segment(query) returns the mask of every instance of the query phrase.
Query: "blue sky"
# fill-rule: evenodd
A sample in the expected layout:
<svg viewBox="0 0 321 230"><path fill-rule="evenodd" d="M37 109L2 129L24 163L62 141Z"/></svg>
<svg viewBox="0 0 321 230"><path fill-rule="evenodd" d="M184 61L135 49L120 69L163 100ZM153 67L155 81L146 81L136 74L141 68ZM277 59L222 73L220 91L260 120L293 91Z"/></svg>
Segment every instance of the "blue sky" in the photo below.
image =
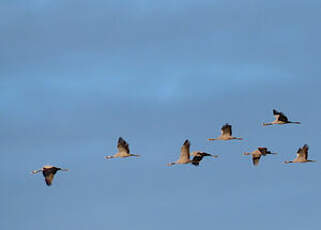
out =
<svg viewBox="0 0 321 230"><path fill-rule="evenodd" d="M160 2L138 1L31 0L25 1L5 0L0 2L0 150L1 154L0 179L2 186L0 193L0 228L13 230L46 229L193 229L197 228L242 229L319 229L321 205L319 180L321 159L318 154L321 108L319 104L321 80L321 62L320 1L183 1L164 0ZM166 167L167 163L177 159L181 145L187 137L192 142L191 150L199 150L221 155L216 159L205 159L198 168L189 165ZM116 152L116 145L119 135L128 140L133 153L141 154L143 158L105 160L104 155ZM42 175L30 175L31 170L40 168L44 163L71 169L66 173L58 172L51 188L45 185ZM310 145L310 158L319 161L315 164L285 165L281 161L293 159L298 148L306 143ZM303 125L291 125L279 127L263 127L261 123L273 120L272 108L284 111L290 120L301 121ZM233 135L244 137L244 141L220 142L208 142L206 138L217 136L222 125L227 122L233 125ZM259 146L265 146L279 154L262 158L259 167L253 167L249 158L241 155L246 151L252 151Z"/></svg>

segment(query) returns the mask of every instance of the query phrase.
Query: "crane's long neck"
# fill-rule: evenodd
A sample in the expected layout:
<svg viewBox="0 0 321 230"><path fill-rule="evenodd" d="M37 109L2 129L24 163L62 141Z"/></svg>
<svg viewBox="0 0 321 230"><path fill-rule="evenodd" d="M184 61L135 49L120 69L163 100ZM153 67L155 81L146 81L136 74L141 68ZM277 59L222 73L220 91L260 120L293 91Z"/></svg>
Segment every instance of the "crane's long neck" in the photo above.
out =
<svg viewBox="0 0 321 230"><path fill-rule="evenodd" d="M307 160L307 162L316 162L316 160Z"/></svg>
<svg viewBox="0 0 321 230"><path fill-rule="evenodd" d="M243 138L234 137L231 139L239 140L243 140Z"/></svg>
<svg viewBox="0 0 321 230"><path fill-rule="evenodd" d="M289 121L289 123L296 124L301 124L301 122L295 122Z"/></svg>
<svg viewBox="0 0 321 230"><path fill-rule="evenodd" d="M176 164L176 162L172 162L167 164L169 165L167 166L172 166Z"/></svg>
<svg viewBox="0 0 321 230"><path fill-rule="evenodd" d="M136 154L128 154L131 156L140 157L140 155Z"/></svg>
<svg viewBox="0 0 321 230"><path fill-rule="evenodd" d="M266 126L273 125L273 123L263 123L263 126Z"/></svg>
<svg viewBox="0 0 321 230"><path fill-rule="evenodd" d="M294 163L293 161L284 161L285 164Z"/></svg>
<svg viewBox="0 0 321 230"><path fill-rule="evenodd" d="M218 139L217 138L208 138L209 141L213 141Z"/></svg>
<svg viewBox="0 0 321 230"><path fill-rule="evenodd" d="M33 169L32 174L36 174L42 171L42 169L37 169L39 170L34 170Z"/></svg>

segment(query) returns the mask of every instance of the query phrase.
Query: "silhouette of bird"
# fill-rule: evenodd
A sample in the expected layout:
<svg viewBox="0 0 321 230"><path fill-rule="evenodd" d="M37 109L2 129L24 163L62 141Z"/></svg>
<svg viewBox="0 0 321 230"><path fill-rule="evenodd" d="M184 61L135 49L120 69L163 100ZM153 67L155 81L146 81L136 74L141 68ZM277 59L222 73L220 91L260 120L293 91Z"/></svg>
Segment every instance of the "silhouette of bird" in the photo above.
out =
<svg viewBox="0 0 321 230"><path fill-rule="evenodd" d="M50 165L46 165L41 168L42 169L34 170L33 169L32 174L36 174L40 172L42 172L44 177L45 177L45 181L48 186L50 186L51 185L55 175L57 171L68 171L68 169L66 169L55 167Z"/></svg>
<svg viewBox="0 0 321 230"><path fill-rule="evenodd" d="M141 156L136 154L131 154L130 151L128 143L121 137L119 137L117 147L119 152L113 155L105 156L106 159L117 158L124 158L132 156L139 157Z"/></svg>
<svg viewBox="0 0 321 230"><path fill-rule="evenodd" d="M297 122L289 121L287 117L281 112L276 111L278 110L273 109L273 115L275 116L275 120L273 122L269 123L263 123L263 126L265 126L277 124L287 124L291 123L296 124L301 124L301 122Z"/></svg>
<svg viewBox="0 0 321 230"><path fill-rule="evenodd" d="M297 157L292 161L285 161L283 162L287 164L290 163L300 163L313 162L317 162L314 160L308 160L308 153L309 147L306 143L303 147L298 149L297 153Z"/></svg>
<svg viewBox="0 0 321 230"><path fill-rule="evenodd" d="M263 147L259 147L259 148L251 153L247 152L244 153L244 155L252 155L252 161L254 166L258 166L259 162L260 159L262 155L265 156L269 154L276 154L278 153L273 153L267 150L267 148Z"/></svg>
<svg viewBox="0 0 321 230"><path fill-rule="evenodd" d="M232 126L227 123L223 126L222 125L221 131L221 135L219 137L215 138L208 138L209 141L218 140L232 140L236 139L239 140L243 140L243 138L233 137L232 134Z"/></svg>

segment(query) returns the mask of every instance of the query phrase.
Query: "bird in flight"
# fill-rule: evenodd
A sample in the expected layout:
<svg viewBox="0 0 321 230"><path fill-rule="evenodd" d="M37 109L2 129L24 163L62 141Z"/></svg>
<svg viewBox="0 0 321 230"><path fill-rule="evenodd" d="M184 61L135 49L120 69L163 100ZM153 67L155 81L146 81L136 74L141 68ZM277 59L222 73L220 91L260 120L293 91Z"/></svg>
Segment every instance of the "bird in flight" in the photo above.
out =
<svg viewBox="0 0 321 230"><path fill-rule="evenodd" d="M287 164L290 163L300 163L313 162L317 162L314 160L308 160L308 153L309 147L306 143L303 147L298 149L297 153L297 157L292 161L285 161L283 162Z"/></svg>
<svg viewBox="0 0 321 230"><path fill-rule="evenodd" d="M275 118L276 119L272 122L268 123L263 123L263 126L265 126L277 124L287 124L291 123L296 124L301 124L301 122L297 122L289 121L287 117L281 112L276 111L278 110L273 109L273 114Z"/></svg>
<svg viewBox="0 0 321 230"><path fill-rule="evenodd" d="M57 171L68 171L68 169L65 169L52 166L48 165L46 165L41 168L42 169L37 170L33 170L32 173L32 174L36 174L40 172L42 172L44 177L45 177L45 181L48 186L50 186L51 185L55 175Z"/></svg>
<svg viewBox="0 0 321 230"><path fill-rule="evenodd" d="M190 159L190 141L186 139L183 145L182 144L180 156L178 160L174 162L168 164L168 166L171 166L177 164L188 164L190 163L194 165L194 166L198 166L201 160L206 156L210 156L216 158L218 157L218 155L214 155L203 152L198 151L192 152L193 157L194 158Z"/></svg>
<svg viewBox="0 0 321 230"><path fill-rule="evenodd" d="M232 134L232 126L227 123L223 126L222 125L221 131L221 135L219 137L215 138L208 138L209 141L218 140L232 140L236 139L239 140L243 140L243 138L233 137Z"/></svg>
<svg viewBox="0 0 321 230"><path fill-rule="evenodd" d="M192 151L192 156L193 156L192 160L192 164L196 166L199 166L200 161L204 158L202 157L204 157L208 156L216 158L218 157L218 155L214 155L207 153L198 151L194 151L193 153Z"/></svg>
<svg viewBox="0 0 321 230"><path fill-rule="evenodd" d="M139 157L141 156L136 154L132 154L130 153L129 144L121 137L119 137L117 147L119 152L113 155L105 156L106 159L117 158L124 158L132 156Z"/></svg>
<svg viewBox="0 0 321 230"><path fill-rule="evenodd" d="M269 154L276 154L278 153L273 153L269 151L268 151L266 147L257 147L259 148L254 151L250 153L249 152L245 152L244 155L252 155L252 161L254 166L258 166L259 162L260 159L262 155L265 156Z"/></svg>

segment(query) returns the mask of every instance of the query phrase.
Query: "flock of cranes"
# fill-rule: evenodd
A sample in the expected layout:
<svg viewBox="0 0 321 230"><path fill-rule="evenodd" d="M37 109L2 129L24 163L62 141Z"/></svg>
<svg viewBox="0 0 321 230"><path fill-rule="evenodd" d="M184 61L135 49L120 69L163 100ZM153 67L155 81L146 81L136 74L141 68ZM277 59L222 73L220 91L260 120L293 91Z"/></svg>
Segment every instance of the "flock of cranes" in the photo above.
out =
<svg viewBox="0 0 321 230"><path fill-rule="evenodd" d="M182 144L180 155L177 161L169 163L168 162L168 166L179 164L193 164L194 166L198 166L204 157L210 157L217 158L219 155L213 155L208 153L197 151L190 153L190 141L186 139L183 145ZM119 158L136 157L140 157L140 155L130 153L129 144L121 137L119 137L117 146L118 152L113 155L105 156L106 159ZM51 185L55 174L59 171L68 171L68 169L60 168L54 166L46 165L40 169L31 171L33 175L41 172L45 178L45 182L49 187ZM297 163L316 162L313 160L308 160L308 152L309 148L306 143L302 148L299 148L297 152L297 156L294 160L290 161L284 161L285 164L292 163ZM221 135L216 138L209 138L208 141L221 140L242 140L242 138L232 136L232 126L226 123L221 129ZM277 154L270 151L265 147L257 147L259 148L250 153L245 151L244 155L252 155L252 161L254 166L257 166L261 157L271 154ZM270 123L263 123L263 126L272 125L279 125L292 123L295 124L300 124L300 122L289 121L287 117L283 113L279 112L274 109L272 114L275 116L275 120Z"/></svg>

